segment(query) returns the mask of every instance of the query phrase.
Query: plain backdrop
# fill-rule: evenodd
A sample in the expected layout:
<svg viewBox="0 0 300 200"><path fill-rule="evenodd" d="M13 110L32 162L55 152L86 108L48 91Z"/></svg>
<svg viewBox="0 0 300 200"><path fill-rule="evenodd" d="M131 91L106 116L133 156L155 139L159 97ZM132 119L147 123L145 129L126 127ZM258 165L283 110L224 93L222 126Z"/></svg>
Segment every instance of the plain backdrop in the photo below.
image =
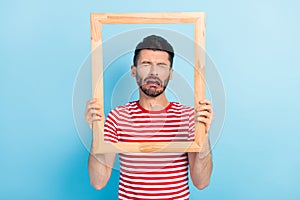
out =
<svg viewBox="0 0 300 200"><path fill-rule="evenodd" d="M299 138L299 88L300 84L299 55L300 15L298 11L300 4L297 0L268 0L264 1L252 0L204 1L188 0L184 1L178 0L118 0L66 1L50 0L6 1L1 0L0 5L0 123L0 199L116 199L119 170L114 170L111 179L105 189L97 191L90 186L87 168L88 151L79 136L73 117L72 101L74 84L77 74L90 52L90 29L89 12L193 12L205 11L207 19L207 51L222 77L226 95L226 116L221 136L213 149L214 166L210 186L200 192L191 185L191 199L236 200L271 199L300 199L299 185L300 151ZM83 124L83 128L90 134L88 127ZM88 97L90 89L84 95Z"/></svg>

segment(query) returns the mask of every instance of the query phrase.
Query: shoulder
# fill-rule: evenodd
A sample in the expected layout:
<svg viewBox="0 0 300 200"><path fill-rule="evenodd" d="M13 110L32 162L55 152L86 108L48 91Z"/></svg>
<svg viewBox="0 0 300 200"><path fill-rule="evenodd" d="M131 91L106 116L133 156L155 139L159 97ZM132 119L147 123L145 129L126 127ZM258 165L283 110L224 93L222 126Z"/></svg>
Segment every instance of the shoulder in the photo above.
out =
<svg viewBox="0 0 300 200"><path fill-rule="evenodd" d="M130 112L131 110L135 110L138 109L137 102L138 101L131 101L133 102L129 102L124 105L118 106L114 108L114 109L109 112L119 114L125 113L123 114Z"/></svg>
<svg viewBox="0 0 300 200"><path fill-rule="evenodd" d="M194 111L194 107L182 104L178 102L172 102L173 106L173 108L179 110L187 112L191 112Z"/></svg>

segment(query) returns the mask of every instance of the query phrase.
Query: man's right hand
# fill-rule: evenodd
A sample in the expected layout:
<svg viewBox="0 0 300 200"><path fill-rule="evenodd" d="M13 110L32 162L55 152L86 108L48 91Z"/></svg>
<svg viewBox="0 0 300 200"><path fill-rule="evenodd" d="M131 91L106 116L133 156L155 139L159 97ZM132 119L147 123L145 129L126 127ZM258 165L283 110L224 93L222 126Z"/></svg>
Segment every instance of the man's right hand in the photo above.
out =
<svg viewBox="0 0 300 200"><path fill-rule="evenodd" d="M86 104L85 119L90 128L92 129L92 125L94 121L101 121L103 119L102 115L101 106L99 102L96 98L92 98L94 99L90 99Z"/></svg>

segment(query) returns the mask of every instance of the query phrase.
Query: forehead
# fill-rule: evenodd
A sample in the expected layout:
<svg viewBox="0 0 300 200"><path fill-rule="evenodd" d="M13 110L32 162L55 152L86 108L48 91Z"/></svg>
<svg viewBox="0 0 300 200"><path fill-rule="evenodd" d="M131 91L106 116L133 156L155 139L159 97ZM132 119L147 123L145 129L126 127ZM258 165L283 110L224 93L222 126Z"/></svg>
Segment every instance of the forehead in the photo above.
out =
<svg viewBox="0 0 300 200"><path fill-rule="evenodd" d="M162 62L168 64L170 64L169 58L169 54L165 51L155 50L144 49L140 51L139 60L137 61L141 62L145 61L158 62Z"/></svg>

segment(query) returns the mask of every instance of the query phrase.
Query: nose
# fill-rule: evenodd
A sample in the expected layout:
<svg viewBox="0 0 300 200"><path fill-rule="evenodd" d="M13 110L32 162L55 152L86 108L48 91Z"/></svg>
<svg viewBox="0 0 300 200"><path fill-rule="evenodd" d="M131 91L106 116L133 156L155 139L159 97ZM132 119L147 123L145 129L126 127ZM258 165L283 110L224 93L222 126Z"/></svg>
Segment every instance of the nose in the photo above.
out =
<svg viewBox="0 0 300 200"><path fill-rule="evenodd" d="M154 75L158 76L156 75L158 75L158 70L156 65L151 65L149 74Z"/></svg>

